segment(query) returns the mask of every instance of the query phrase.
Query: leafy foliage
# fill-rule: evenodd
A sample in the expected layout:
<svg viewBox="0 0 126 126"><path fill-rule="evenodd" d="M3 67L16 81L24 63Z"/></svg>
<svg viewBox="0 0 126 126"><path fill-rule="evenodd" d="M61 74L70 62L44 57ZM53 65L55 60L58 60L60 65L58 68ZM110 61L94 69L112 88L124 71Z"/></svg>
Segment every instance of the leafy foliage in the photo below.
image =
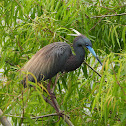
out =
<svg viewBox="0 0 126 126"><path fill-rule="evenodd" d="M86 50L86 62L99 72L103 76L100 77L88 67L84 63L80 68L73 72L66 73L62 75L61 72L56 87L55 92L57 100L60 105L61 110L64 110L66 114L69 114L71 122L76 126L87 125L126 125L126 67L126 41L125 36L126 30L125 21L126 23L125 5L123 0L107 0L103 1L73 0L41 0L43 1L35 0L10 0L5 0L0 2L0 47L0 51L1 57L0 68L4 69L3 76L0 81L0 106L6 116L9 117L13 125L40 125L66 125L65 121L61 118L57 123L52 123L59 118L56 116L45 117L37 120L30 118L33 116L40 116L55 112L55 110L47 103L43 100L42 94L48 95L40 87L32 88L25 88L19 83L22 78L18 78L18 74L21 68L38 50L46 45L56 41L66 41L71 45L74 38L66 34L73 33L69 28L74 28L91 39L93 46L103 63L102 68L99 63L95 62L95 60ZM55 76L52 81L55 82ZM25 116L25 119L20 118Z"/></svg>

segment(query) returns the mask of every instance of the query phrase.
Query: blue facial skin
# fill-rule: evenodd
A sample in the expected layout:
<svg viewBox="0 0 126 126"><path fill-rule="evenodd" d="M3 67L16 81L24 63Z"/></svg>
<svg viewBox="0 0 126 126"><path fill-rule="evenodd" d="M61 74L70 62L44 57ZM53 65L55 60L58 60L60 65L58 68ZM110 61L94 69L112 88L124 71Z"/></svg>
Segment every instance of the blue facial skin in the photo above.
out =
<svg viewBox="0 0 126 126"><path fill-rule="evenodd" d="M99 62L102 66L102 64L101 61L99 59L96 54L94 50L91 46L86 46L88 49Z"/></svg>

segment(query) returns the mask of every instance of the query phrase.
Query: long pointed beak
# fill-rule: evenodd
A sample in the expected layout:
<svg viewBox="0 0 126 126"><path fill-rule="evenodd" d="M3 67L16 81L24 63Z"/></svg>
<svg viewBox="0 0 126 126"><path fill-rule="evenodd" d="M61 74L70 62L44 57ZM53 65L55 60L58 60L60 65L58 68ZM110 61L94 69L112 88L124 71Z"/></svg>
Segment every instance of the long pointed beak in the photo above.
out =
<svg viewBox="0 0 126 126"><path fill-rule="evenodd" d="M88 49L99 62L102 66L102 64L101 61L99 59L96 54L94 50L91 46L86 46Z"/></svg>

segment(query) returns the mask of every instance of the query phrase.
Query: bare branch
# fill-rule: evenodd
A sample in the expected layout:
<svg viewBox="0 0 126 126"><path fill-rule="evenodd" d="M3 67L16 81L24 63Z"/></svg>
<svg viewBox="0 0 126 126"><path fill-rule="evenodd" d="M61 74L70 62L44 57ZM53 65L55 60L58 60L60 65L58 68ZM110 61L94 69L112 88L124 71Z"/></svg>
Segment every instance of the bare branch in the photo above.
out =
<svg viewBox="0 0 126 126"><path fill-rule="evenodd" d="M60 116L62 116L62 117L69 126L74 126L70 120L69 119L67 115L64 114ZM55 98L54 101L57 106L57 108L59 108L59 112L62 112L59 107L57 100Z"/></svg>
<svg viewBox="0 0 126 126"><path fill-rule="evenodd" d="M95 18L106 17L119 16L126 15L126 13L123 13L119 14L107 15L95 16L94 16L90 18Z"/></svg>
<svg viewBox="0 0 126 126"><path fill-rule="evenodd" d="M96 27L98 23L100 23L105 16L104 14L99 21L91 28L88 32L95 28ZM118 7L114 10L112 10L106 13L106 15L111 12L123 7L126 6L126 4L125 4L122 6Z"/></svg>
<svg viewBox="0 0 126 126"><path fill-rule="evenodd" d="M66 42L70 42L62 36L58 36L60 37Z"/></svg>
<svg viewBox="0 0 126 126"><path fill-rule="evenodd" d="M50 101L52 100L50 100L46 97L43 95L42 95L44 100L48 103L54 108L55 108L52 102Z"/></svg>
<svg viewBox="0 0 126 126"><path fill-rule="evenodd" d="M49 114L40 116L31 117L31 119L37 119L46 117L53 116L58 116L60 114L56 113L51 113L53 114ZM13 117L26 119L26 117L17 116L13 115L9 115L7 116Z"/></svg>
<svg viewBox="0 0 126 126"><path fill-rule="evenodd" d="M53 116L58 116L60 114L56 113L51 113L53 114L49 114L41 116L31 117L33 119L37 119L46 117Z"/></svg>
<svg viewBox="0 0 126 126"><path fill-rule="evenodd" d="M59 107L58 103L56 99L54 99L54 101L58 109L59 113L57 114L61 113L62 115L61 116L64 120L69 126L74 126L71 121L70 121L68 116L64 114L62 114L62 112ZM42 95L45 101L50 104L53 108L55 108L52 102L43 95Z"/></svg>

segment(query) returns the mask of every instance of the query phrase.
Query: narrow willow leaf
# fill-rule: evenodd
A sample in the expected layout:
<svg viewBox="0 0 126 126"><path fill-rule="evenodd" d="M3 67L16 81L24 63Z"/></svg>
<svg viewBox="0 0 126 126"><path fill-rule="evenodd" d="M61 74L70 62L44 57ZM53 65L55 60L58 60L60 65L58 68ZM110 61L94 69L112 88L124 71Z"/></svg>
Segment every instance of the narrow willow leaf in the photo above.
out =
<svg viewBox="0 0 126 126"><path fill-rule="evenodd" d="M107 107L109 107L110 103L111 101L112 103L113 97L111 97L108 102Z"/></svg>
<svg viewBox="0 0 126 126"><path fill-rule="evenodd" d="M120 80L120 76L122 67L122 64L120 60L115 60L115 62L118 62L120 66L118 70L117 77L118 82Z"/></svg>
<svg viewBox="0 0 126 126"><path fill-rule="evenodd" d="M116 29L118 28L116 27L120 27L118 25L114 27L114 30L116 38L118 44L120 49L121 49L121 48L118 35Z"/></svg>
<svg viewBox="0 0 126 126"><path fill-rule="evenodd" d="M36 88L37 92L39 95L42 101L43 104L44 102L44 107L46 107L46 102L43 98L42 96L42 92L40 91Z"/></svg>
<svg viewBox="0 0 126 126"><path fill-rule="evenodd" d="M108 70L109 62L109 58L107 58L106 65L105 66L106 70Z"/></svg>
<svg viewBox="0 0 126 126"><path fill-rule="evenodd" d="M55 12L59 10L58 9L61 3L61 1L58 1L55 7Z"/></svg>
<svg viewBox="0 0 126 126"><path fill-rule="evenodd" d="M96 101L98 96L99 96L98 92L97 95L96 94L94 101L93 99L92 110L90 111L93 111L96 105Z"/></svg>
<svg viewBox="0 0 126 126"><path fill-rule="evenodd" d="M51 11L53 12L54 10L55 0L51 0L50 5L51 5L50 10Z"/></svg>
<svg viewBox="0 0 126 126"><path fill-rule="evenodd" d="M125 110L121 113L123 113L121 117L121 121L122 123L125 119L126 121L126 110Z"/></svg>
<svg viewBox="0 0 126 126"><path fill-rule="evenodd" d="M0 59L0 69L4 67L2 66L4 66L7 53L6 50L2 55L2 57Z"/></svg>
<svg viewBox="0 0 126 126"><path fill-rule="evenodd" d="M111 41L112 39L113 48L113 50L115 46L114 35L114 28L111 33ZM113 28L113 27L112 26L112 28Z"/></svg>
<svg viewBox="0 0 126 126"><path fill-rule="evenodd" d="M104 100L102 95L101 98L101 111L100 109L101 113L101 119L102 119L104 112L103 114L104 107L103 109L103 104Z"/></svg>
<svg viewBox="0 0 126 126"><path fill-rule="evenodd" d="M126 45L125 41L126 35L126 25L123 29L122 34L123 41L125 49L126 49Z"/></svg>

